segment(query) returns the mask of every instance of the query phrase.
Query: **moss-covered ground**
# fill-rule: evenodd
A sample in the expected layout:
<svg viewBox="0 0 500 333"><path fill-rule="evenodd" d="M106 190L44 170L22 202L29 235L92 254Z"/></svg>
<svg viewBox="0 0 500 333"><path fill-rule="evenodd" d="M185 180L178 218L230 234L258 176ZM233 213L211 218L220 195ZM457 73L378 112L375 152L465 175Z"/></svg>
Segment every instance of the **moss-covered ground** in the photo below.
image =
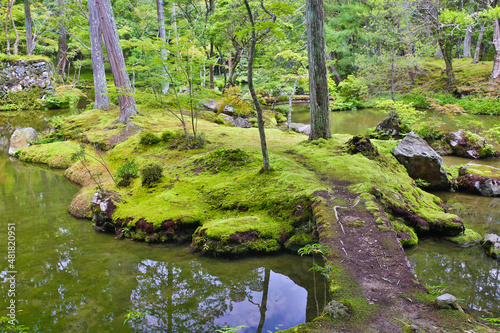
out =
<svg viewBox="0 0 500 333"><path fill-rule="evenodd" d="M380 327L403 327L399 321L391 319L391 325L382 324L400 296L393 294L395 287L409 293L423 288L413 286L413 277L396 235L407 233L412 242L416 241L410 231L414 230L419 234L458 235L464 226L456 215L446 213L439 198L421 190L391 154L398 141L372 141L379 154L350 154L346 146L350 136L336 135L330 140L307 141L305 136L269 128L266 133L272 171L261 172L262 161L258 131L254 128L242 129L199 119L198 134L204 133L206 146L196 149L176 149L168 142L161 141L155 144L140 144L140 134L147 132L160 136L165 131L177 132L182 129L178 120L166 111L142 108L129 124L118 123L118 110L101 111L93 110L67 117L59 129L70 140L31 146L23 149L19 155L22 160L66 168L66 177L84 186L69 208L85 217L90 215L88 201L98 186L120 198L112 217L118 236L152 242L189 240L193 250L209 255L238 257L243 255L274 252L287 248L293 250L310 242L320 241L330 248L335 269L330 278L332 296L349 307L352 316L347 323L335 323L326 317L300 328L299 332L314 331L315 327L339 327L348 332L355 332L374 323ZM128 187L117 187L112 177L125 161L133 161L140 169L152 162L160 166L163 176L153 186L143 186L140 178L133 179ZM396 312L396 318L408 318L409 313ZM70 156L79 153L86 158L75 161ZM383 275L386 270L397 275ZM406 309L413 309L409 302ZM82 143L86 146L82 155Z"/></svg>

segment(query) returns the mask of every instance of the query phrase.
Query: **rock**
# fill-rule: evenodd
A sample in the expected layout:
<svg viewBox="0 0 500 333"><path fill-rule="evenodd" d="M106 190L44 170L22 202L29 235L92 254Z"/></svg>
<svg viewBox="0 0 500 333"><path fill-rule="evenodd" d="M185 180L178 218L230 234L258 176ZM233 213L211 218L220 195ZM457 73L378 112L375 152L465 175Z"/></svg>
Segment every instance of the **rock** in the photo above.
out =
<svg viewBox="0 0 500 333"><path fill-rule="evenodd" d="M348 310L349 312L349 308L343 304L334 300L331 300L325 307L323 312L328 315L334 319L340 319L348 317L349 315Z"/></svg>
<svg viewBox="0 0 500 333"><path fill-rule="evenodd" d="M106 193L96 192L94 196L90 203L93 216L94 228L99 231L106 232L115 232L115 226L112 219L112 216L117 206L114 203L114 198Z"/></svg>
<svg viewBox="0 0 500 333"><path fill-rule="evenodd" d="M421 179L429 183L429 188L434 189L449 189L451 185L446 173L442 159L427 143L427 142L412 132L409 132L394 150L393 153L399 162L405 166L410 177L414 179Z"/></svg>
<svg viewBox="0 0 500 333"><path fill-rule="evenodd" d="M16 60L6 60L0 61L0 97L4 97L7 93L14 93L23 90L27 90L33 87L41 87L39 88L51 87L51 78L52 74L48 67L48 63L42 60L24 60L18 59Z"/></svg>
<svg viewBox="0 0 500 333"><path fill-rule="evenodd" d="M226 105L223 110L223 112L229 115L233 116L234 114L234 110L233 106L229 105Z"/></svg>
<svg viewBox="0 0 500 333"><path fill-rule="evenodd" d="M309 135L311 131L311 127L309 124L297 123L292 123L294 122L290 123L290 128L296 132L302 134ZM284 126L286 126L289 124L287 123L283 123Z"/></svg>
<svg viewBox="0 0 500 333"><path fill-rule="evenodd" d="M494 167L483 165L468 164L468 165L460 167L459 172L459 176L457 179L457 186L459 190L478 194L489 197L500 196L500 169Z"/></svg>
<svg viewBox="0 0 500 333"><path fill-rule="evenodd" d="M214 99L209 99L208 102L204 103L203 106L205 109L210 111L217 112L218 110L218 101Z"/></svg>
<svg viewBox="0 0 500 333"><path fill-rule="evenodd" d="M465 247L466 246L470 246L479 243L481 240L481 235L471 229L465 229L463 233L457 236L451 237L447 237L448 240L452 242L460 245Z"/></svg>
<svg viewBox="0 0 500 333"><path fill-rule="evenodd" d="M486 234L482 241L482 245L486 253L487 254L494 258L499 259L500 259L500 236L499 236L495 234Z"/></svg>
<svg viewBox="0 0 500 333"><path fill-rule="evenodd" d="M439 309L450 309L463 311L460 306L456 297L452 295L447 293L436 298L435 301L435 307Z"/></svg>
<svg viewBox="0 0 500 333"><path fill-rule="evenodd" d="M498 153L491 145L487 144L486 140L482 137L478 135L464 130L461 130L457 132L453 132L449 134L445 137L445 141L448 142L451 148L451 153L452 155L466 158L475 159L498 156Z"/></svg>
<svg viewBox="0 0 500 333"><path fill-rule="evenodd" d="M24 147L29 146L29 141L35 140L38 135L35 129L29 127L26 128L18 129L12 135L10 140L9 155L14 155L16 151Z"/></svg>
<svg viewBox="0 0 500 333"><path fill-rule="evenodd" d="M247 128L251 128L251 126L250 122L248 118L238 117L237 118L231 121L231 124L236 127Z"/></svg>
<svg viewBox="0 0 500 333"><path fill-rule="evenodd" d="M366 157L370 159L374 159L376 157L380 155L376 147L375 148L369 139L361 135L357 135L350 140L346 143L347 149L347 153L354 155L355 154L360 153Z"/></svg>
<svg viewBox="0 0 500 333"><path fill-rule="evenodd" d="M381 132L388 136L388 137L399 138L401 137L400 132L401 132L400 121L399 117L395 114L390 114L389 117L383 120L378 124L377 123L376 130L377 132Z"/></svg>

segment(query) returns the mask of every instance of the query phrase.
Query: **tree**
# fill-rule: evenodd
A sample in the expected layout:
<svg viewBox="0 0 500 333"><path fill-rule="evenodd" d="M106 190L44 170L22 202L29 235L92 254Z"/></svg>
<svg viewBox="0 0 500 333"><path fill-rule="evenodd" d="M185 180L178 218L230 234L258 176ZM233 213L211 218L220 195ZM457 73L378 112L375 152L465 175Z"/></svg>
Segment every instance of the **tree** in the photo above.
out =
<svg viewBox="0 0 500 333"><path fill-rule="evenodd" d="M105 109L109 108L110 99L107 93L107 85L105 73L102 44L102 34L101 27L96 5L96 0L88 0L89 24L91 49L91 53L94 85L95 94L94 109Z"/></svg>
<svg viewBox="0 0 500 333"><path fill-rule="evenodd" d="M134 98L130 95L132 92L130 81L126 68L125 62L119 39L118 33L111 5L110 0L96 0L97 11L105 45L113 76L115 87L117 88L120 111L119 122L128 122L130 116L137 114L137 111Z"/></svg>
<svg viewBox="0 0 500 333"><path fill-rule="evenodd" d="M306 0L307 41L308 51L310 101L311 125L311 132L308 140L315 140L320 138L327 139L331 138L328 83L326 63L326 47L324 31L324 19L323 0Z"/></svg>
<svg viewBox="0 0 500 333"><path fill-rule="evenodd" d="M32 31L32 23L30 5L29 0L24 0L25 17L26 37L26 45L27 49L26 52L28 55L32 55L34 50L34 41Z"/></svg>
<svg viewBox="0 0 500 333"><path fill-rule="evenodd" d="M161 57L163 62L166 62L168 60L168 56L165 44L166 42L166 37L165 22L164 11L163 0L156 0L157 6L158 28L158 33L161 44ZM166 95L169 91L169 84L166 80L162 88L162 93ZM166 70L164 70L164 76L166 76Z"/></svg>
<svg viewBox="0 0 500 333"><path fill-rule="evenodd" d="M64 14L65 0L58 0L58 4L59 6L58 10L59 28L58 52L57 55L57 66L61 69L62 77L65 78L69 75L69 71L66 75L68 49L67 38L66 26L64 20Z"/></svg>

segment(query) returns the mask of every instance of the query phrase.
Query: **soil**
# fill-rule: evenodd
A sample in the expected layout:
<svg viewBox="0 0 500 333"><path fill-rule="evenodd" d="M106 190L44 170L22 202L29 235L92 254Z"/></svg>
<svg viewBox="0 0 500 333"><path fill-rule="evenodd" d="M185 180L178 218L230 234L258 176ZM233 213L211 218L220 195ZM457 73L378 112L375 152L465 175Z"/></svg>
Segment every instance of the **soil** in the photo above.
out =
<svg viewBox="0 0 500 333"><path fill-rule="evenodd" d="M323 215L318 218L319 223L320 243L328 247L332 254L329 258L335 266L343 266L350 276L356 280L363 296L369 304L377 305L376 312L360 322L352 320L345 320L338 322L319 321L311 323L305 331L338 332L400 332L406 329L421 332L463 332L468 329L460 322L460 328L454 327L453 320L444 322L439 310L433 307L433 303L424 303L417 301L415 296L427 293L427 289L418 281L396 236L384 211L380 208L379 215L384 221L382 225L377 224L371 212L367 210L362 201L355 205L358 197L348 191L344 182L331 181L332 190L316 192L315 196L323 198L324 204L323 208L314 212ZM342 204L345 208L338 207L339 202L347 202L351 204ZM476 327L480 324L470 321L470 325ZM335 215L335 209L338 214L338 221ZM352 221L359 221L356 223L348 223Z"/></svg>

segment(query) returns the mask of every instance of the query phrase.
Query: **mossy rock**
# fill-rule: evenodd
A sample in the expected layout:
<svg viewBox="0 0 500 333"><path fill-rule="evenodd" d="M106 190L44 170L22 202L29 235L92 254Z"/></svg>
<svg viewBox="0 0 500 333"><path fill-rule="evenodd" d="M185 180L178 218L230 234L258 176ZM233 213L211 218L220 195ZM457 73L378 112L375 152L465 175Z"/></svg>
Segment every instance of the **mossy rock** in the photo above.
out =
<svg viewBox="0 0 500 333"><path fill-rule="evenodd" d="M476 232L471 229L466 228L463 233L457 236L453 237L447 237L448 240L452 242L460 245L465 246L476 244L480 242L482 238L480 234Z"/></svg>
<svg viewBox="0 0 500 333"><path fill-rule="evenodd" d="M301 233L297 233L291 237L286 241L284 245L285 249L294 253L297 253L298 250L303 247L309 244L313 244L314 242L313 237L311 234Z"/></svg>
<svg viewBox="0 0 500 333"><path fill-rule="evenodd" d="M418 237L413 228L408 226L401 222L396 221L392 221L391 223L396 231L398 240L403 247L407 247L414 246L418 244Z"/></svg>
<svg viewBox="0 0 500 333"><path fill-rule="evenodd" d="M381 156L376 147L374 147L369 138L359 135L355 136L346 143L346 153L353 155L359 153L370 159L374 159L376 157Z"/></svg>
<svg viewBox="0 0 500 333"><path fill-rule="evenodd" d="M205 155L206 156L197 161L197 163L208 171L215 173L223 171L229 171L237 167L242 166L246 164L250 161L250 156L242 150L238 148L234 149L228 149L220 147Z"/></svg>

